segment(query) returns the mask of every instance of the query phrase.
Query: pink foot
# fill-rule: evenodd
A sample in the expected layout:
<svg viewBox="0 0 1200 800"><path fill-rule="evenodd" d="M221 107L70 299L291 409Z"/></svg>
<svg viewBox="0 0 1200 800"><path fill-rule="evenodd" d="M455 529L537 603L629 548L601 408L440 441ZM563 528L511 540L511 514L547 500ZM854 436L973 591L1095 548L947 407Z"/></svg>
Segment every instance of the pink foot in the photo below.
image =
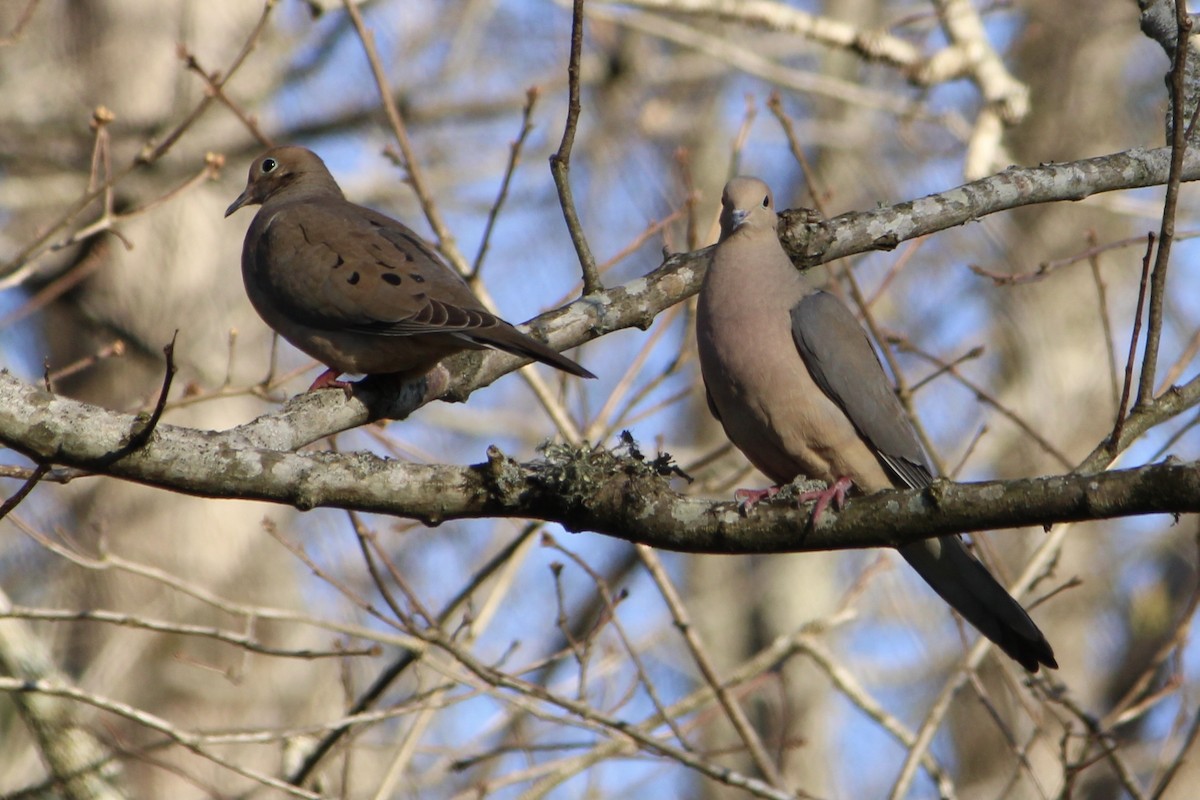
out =
<svg viewBox="0 0 1200 800"><path fill-rule="evenodd" d="M352 384L348 382L336 380L342 374L340 371L330 368L317 377L308 389L309 392L325 388L338 388L343 390L348 398L352 395Z"/></svg>
<svg viewBox="0 0 1200 800"><path fill-rule="evenodd" d="M832 503L837 510L841 510L844 506L847 492L854 485L849 477L843 476L824 489L808 491L797 496L797 503L805 503L815 500L816 504L812 514L812 523L815 525L826 508Z"/></svg>
<svg viewBox="0 0 1200 800"><path fill-rule="evenodd" d="M742 512L748 512L752 509L754 505L763 500L768 499L776 495L781 490L781 486L772 486L765 489L739 489L735 491L734 498L740 505Z"/></svg>

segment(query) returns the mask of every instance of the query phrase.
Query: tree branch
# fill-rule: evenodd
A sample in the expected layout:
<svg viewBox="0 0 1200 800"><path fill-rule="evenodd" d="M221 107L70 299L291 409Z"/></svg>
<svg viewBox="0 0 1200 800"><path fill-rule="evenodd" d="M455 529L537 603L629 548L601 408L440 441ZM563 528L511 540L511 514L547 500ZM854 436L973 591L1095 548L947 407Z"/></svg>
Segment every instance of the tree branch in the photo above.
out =
<svg viewBox="0 0 1200 800"><path fill-rule="evenodd" d="M207 432L161 424L144 447L104 466L107 475L197 496L268 501L301 508L336 507L416 519L431 525L445 520L491 517L534 518L557 522L572 531L590 530L658 548L693 552L762 553L890 546L950 533L1159 513L1200 512L1200 469L1195 465L1162 464L1115 472L972 484L940 482L926 490L886 493L858 499L840 513L827 512L816 529L805 532L810 510L783 500L758 506L750 516L742 516L735 504L690 498L673 491L663 465L605 451L557 446L547 449L546 459L522 465L491 449L488 462L467 467L411 464L364 453L284 452L247 446L239 431ZM55 396L4 373L0 375L0 441L38 461L95 470L126 442L137 418Z"/></svg>

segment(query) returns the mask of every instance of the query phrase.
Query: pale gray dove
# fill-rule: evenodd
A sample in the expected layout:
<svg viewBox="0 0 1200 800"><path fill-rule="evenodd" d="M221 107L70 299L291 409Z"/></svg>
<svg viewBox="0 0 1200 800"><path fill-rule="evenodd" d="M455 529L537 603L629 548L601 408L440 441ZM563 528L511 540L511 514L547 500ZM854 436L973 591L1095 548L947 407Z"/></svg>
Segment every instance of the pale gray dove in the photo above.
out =
<svg viewBox="0 0 1200 800"><path fill-rule="evenodd" d="M296 347L329 367L309 389L348 385L336 379L343 373L395 375L400 378L419 377L447 356L468 349L494 348L545 363L575 375L590 378L596 376L576 363L485 310L464 280L425 241L403 224L373 210L349 202L318 155L301 147L287 146L270 149L251 164L245 191L227 208L226 217L245 205L262 204L247 232L242 255L242 273L248 297L263 320Z"/></svg>
<svg viewBox="0 0 1200 800"><path fill-rule="evenodd" d="M761 472L780 485L801 476L826 481L830 488L805 499L818 499L814 520L832 498L839 506L851 484L866 494L893 488L920 488L932 482L932 469L907 416L861 326L842 302L818 288L792 265L777 237L777 216L769 188L757 178L739 177L727 183L722 200L721 236L699 294L696 328L700 365L711 409L730 439ZM1036 672L1040 664L1057 667L1052 649L1032 619L954 535L902 546L899 553L946 602L1028 671Z"/></svg>

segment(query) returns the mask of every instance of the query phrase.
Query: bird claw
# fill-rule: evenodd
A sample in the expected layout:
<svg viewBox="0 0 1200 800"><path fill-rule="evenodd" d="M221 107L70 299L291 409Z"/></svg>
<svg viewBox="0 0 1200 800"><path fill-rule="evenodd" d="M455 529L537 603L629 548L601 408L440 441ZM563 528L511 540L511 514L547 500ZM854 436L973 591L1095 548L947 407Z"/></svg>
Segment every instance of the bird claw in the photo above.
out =
<svg viewBox="0 0 1200 800"><path fill-rule="evenodd" d="M308 390L310 392L320 389L327 388L335 388L342 389L347 399L351 399L353 388L353 384L349 382L337 380L341 373L340 371L330 368L317 377L310 386Z"/></svg>
<svg viewBox="0 0 1200 800"><path fill-rule="evenodd" d="M773 486L763 489L737 489L734 494L735 501L739 503L740 510L744 513L751 511L755 504L763 500L768 499L778 494L781 489L781 486Z"/></svg>
<svg viewBox="0 0 1200 800"><path fill-rule="evenodd" d="M847 493L854 483L848 476L841 476L826 488L822 489L807 491L796 496L798 505L816 500L811 519L814 526L824 511L832 504L836 510L840 510L844 507Z"/></svg>

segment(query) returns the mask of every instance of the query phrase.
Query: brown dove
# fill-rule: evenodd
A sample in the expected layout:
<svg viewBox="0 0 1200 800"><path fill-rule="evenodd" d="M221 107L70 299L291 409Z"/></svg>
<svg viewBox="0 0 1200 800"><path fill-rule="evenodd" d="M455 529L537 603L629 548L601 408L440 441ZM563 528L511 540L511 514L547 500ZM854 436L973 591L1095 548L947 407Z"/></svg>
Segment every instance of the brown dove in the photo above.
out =
<svg viewBox="0 0 1200 800"><path fill-rule="evenodd" d="M721 236L699 294L696 329L700 365L710 408L730 439L758 469L779 485L801 476L826 481L830 489L805 497L818 500L814 521L831 499L840 505L850 485L865 493L927 486L932 480L933 470L867 336L849 309L832 295L820 290L791 263L777 237L777 216L769 188L757 178L739 177L727 183L722 200ZM1052 649L1032 619L954 535L899 547L900 554L947 603L1027 670L1036 672L1040 664L1057 668ZM743 493L751 498L774 492L767 490Z"/></svg>
<svg viewBox="0 0 1200 800"><path fill-rule="evenodd" d="M226 217L245 205L262 204L246 234L242 257L242 273L248 297L261 318L285 339L329 368L309 388L349 385L336 379L343 373L395 375L400 378L421 376L445 357L467 349L493 348L542 362L580 377L595 378L590 371L485 310L464 280L442 260L432 247L405 225L378 212L349 202L319 156L301 147L287 146L270 149L251 164L245 191L227 208Z"/></svg>

